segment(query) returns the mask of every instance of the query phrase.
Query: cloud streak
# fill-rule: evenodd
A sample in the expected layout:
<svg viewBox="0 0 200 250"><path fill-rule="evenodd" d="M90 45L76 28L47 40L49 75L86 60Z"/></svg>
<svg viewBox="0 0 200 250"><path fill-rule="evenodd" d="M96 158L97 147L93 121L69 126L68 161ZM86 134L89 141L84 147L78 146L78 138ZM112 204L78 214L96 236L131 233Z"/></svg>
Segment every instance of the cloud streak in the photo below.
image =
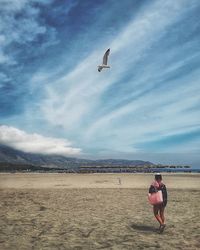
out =
<svg viewBox="0 0 200 250"><path fill-rule="evenodd" d="M12 29L18 15L17 24L20 28L12 34L8 34L4 26L0 26L4 31L0 36L0 43L3 47L0 51L0 60L5 70L0 74L1 108L4 119L3 123L15 127L19 127L24 131L35 132L46 137L67 138L89 155L112 155L121 157L132 154L139 155L190 152L197 152L199 148L197 132L200 127L200 101L199 97L200 59L199 47L200 35L199 31L200 27L199 16L200 5L198 0L186 1L161 0L157 1L138 1L126 0L122 3L118 1L85 1L71 1L58 5L56 1L26 0L22 1L12 0L3 9L3 22L8 24L8 31ZM111 51L110 59L111 69L98 73L97 66L101 61L104 51L110 47ZM6 65L10 63L17 66L18 71L13 73ZM14 51L13 44L19 44L24 53ZM16 100L16 105L12 105L12 100ZM11 15L7 16L9 8Z"/></svg>
<svg viewBox="0 0 200 250"><path fill-rule="evenodd" d="M42 105L42 112L48 121L53 125L59 125L71 132L85 129L81 137L83 143L90 144L94 144L98 147L114 148L117 150L123 150L135 151L139 150L137 144L142 141L148 141L160 139L167 134L177 134L181 129L181 124L185 125L184 133L200 123L196 115L199 111L189 112L185 111L191 107L198 105L199 101L198 93L199 89L199 85L196 80L199 75L199 69L191 74L185 75L179 80L168 80L173 74L186 65L193 62L194 55L189 55L183 59L181 56L185 48L192 46L187 43L182 47L169 48L166 50L160 48L160 55L158 55L156 46L161 43L165 43L169 30L194 10L197 5L197 1L193 1L189 7L186 5L186 1L177 2L171 1L157 1L144 7L125 28L117 36L107 47L111 47L111 70L98 75L96 71L96 67L101 59L103 49L92 51L90 56L80 63L73 70L63 77L57 79L54 83L47 86L47 95L45 100ZM155 60L150 60L151 56L155 56ZM124 80L128 74L128 79Z"/></svg>

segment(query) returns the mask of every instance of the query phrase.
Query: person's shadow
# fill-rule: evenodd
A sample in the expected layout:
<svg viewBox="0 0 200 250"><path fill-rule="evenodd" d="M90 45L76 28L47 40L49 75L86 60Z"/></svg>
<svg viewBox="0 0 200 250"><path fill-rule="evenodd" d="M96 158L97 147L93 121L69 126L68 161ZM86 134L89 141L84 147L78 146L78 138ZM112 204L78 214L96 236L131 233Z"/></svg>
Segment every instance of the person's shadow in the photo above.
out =
<svg viewBox="0 0 200 250"><path fill-rule="evenodd" d="M158 229L154 228L156 227L141 224L131 223L130 226L131 229L134 230L146 232L158 232Z"/></svg>

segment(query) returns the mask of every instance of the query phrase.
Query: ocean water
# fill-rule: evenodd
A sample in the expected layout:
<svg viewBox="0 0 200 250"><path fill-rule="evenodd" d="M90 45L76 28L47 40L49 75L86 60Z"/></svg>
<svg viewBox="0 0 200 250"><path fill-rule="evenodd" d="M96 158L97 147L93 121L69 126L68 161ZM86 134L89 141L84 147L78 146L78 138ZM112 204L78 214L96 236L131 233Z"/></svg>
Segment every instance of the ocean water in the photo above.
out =
<svg viewBox="0 0 200 250"><path fill-rule="evenodd" d="M192 167L190 168L153 168L152 170L156 172L181 172L179 173L183 172L186 172L191 173L189 172L194 173L200 173L200 167Z"/></svg>

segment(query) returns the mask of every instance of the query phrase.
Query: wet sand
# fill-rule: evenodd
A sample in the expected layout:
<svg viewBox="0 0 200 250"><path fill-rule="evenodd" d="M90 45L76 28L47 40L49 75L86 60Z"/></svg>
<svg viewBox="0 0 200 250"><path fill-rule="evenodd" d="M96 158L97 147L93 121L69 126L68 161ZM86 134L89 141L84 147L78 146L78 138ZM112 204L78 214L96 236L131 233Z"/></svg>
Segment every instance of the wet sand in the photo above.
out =
<svg viewBox="0 0 200 250"><path fill-rule="evenodd" d="M164 180L168 188L169 199L166 210L166 219L167 227L163 234L159 234L158 229L158 225L153 216L152 210L152 206L148 204L147 197L148 187L152 180L152 174L35 174L0 174L0 249L86 249L190 249L200 249L200 174L164 174Z"/></svg>

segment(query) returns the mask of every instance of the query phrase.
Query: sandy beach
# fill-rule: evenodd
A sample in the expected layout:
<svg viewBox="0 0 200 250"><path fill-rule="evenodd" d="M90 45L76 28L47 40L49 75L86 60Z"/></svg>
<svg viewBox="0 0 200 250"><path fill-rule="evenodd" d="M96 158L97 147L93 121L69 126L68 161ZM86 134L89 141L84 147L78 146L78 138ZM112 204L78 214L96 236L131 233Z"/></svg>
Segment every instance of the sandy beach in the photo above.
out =
<svg viewBox="0 0 200 250"><path fill-rule="evenodd" d="M29 173L25 174L0 174L0 249L86 249L190 249L200 249L200 198L199 194L200 190L200 174L164 174L163 179L167 186L169 198L166 210L166 219L167 227L163 234L159 234L158 229L158 225L153 216L152 210L152 206L148 204L147 197L148 188L153 178L153 174L42 174Z"/></svg>

